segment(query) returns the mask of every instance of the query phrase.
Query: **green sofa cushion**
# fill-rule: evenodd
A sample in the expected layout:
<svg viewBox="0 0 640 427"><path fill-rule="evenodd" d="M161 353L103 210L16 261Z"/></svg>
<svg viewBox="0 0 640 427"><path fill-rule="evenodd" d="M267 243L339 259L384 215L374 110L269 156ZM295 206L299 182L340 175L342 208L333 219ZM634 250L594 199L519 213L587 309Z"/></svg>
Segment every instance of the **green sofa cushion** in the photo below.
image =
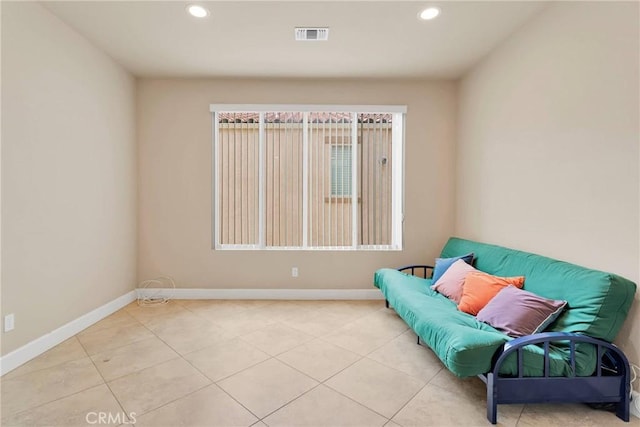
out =
<svg viewBox="0 0 640 427"><path fill-rule="evenodd" d="M392 269L380 269L375 274L374 284L380 289L396 312L436 354L450 371L460 376L471 376L489 371L492 355L509 337L483 323L476 321L474 317L459 311L454 303L445 297L430 289L431 280L404 274Z"/></svg>
<svg viewBox="0 0 640 427"><path fill-rule="evenodd" d="M633 299L635 284L618 276L585 268L533 254L452 237L443 249L441 257L452 257L474 252L477 258L476 267L491 274L503 276L525 275L524 289L547 298L568 300L568 308L549 329L553 331L576 332L612 342L627 314ZM477 321L475 317L459 311L454 303L430 288L431 280L408 275L392 269L381 269L375 273L374 282L397 313L435 353L452 373L462 377L479 375L490 371L494 354L510 337L484 323ZM562 343L552 345L550 352L550 375L555 376L567 376L572 371L568 362L568 347ZM580 376L591 375L595 369L596 359L595 349L590 345L581 344L576 347L576 374ZM543 350L537 346L526 346L523 359L525 376L541 376L543 371ZM500 373L506 375L513 375L517 373L515 354L508 358Z"/></svg>
<svg viewBox="0 0 640 427"><path fill-rule="evenodd" d="M434 352L451 372L460 377L474 376L488 372L491 368L492 358L496 351L511 338L487 324L477 321L475 317L457 310L456 304L430 288L431 280L408 275L392 269L382 269L375 272L374 285L380 289L396 312ZM541 375L543 365L541 348L534 346L528 346L524 354L524 376ZM566 352L559 348L552 348L550 368L552 376L563 376L570 372L570 367L566 360ZM577 367L578 375L590 375L596 355L589 348L583 349L577 348ZM502 374L513 375L517 373L515 356L507 359L501 370Z"/></svg>
<svg viewBox="0 0 640 427"><path fill-rule="evenodd" d="M580 333L610 342L614 340L626 317L633 301L636 285L632 282L614 274L590 269L538 255L493 245L456 238L451 238L444 247L441 256L449 257L473 251L476 255L476 269L500 276L525 275L524 289L546 298L568 301L567 310L550 326L549 331L571 332Z"/></svg>

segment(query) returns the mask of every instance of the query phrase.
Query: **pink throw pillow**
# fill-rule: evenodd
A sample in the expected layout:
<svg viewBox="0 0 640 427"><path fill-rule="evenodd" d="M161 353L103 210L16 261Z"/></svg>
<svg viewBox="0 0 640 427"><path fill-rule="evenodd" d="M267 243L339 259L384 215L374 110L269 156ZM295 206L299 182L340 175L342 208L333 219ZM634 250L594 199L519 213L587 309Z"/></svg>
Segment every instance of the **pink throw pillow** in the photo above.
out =
<svg viewBox="0 0 640 427"><path fill-rule="evenodd" d="M478 270L468 264L463 260L458 260L449 267L445 272L430 288L444 295L458 304L462 298L464 282L467 275L472 272L477 272Z"/></svg>

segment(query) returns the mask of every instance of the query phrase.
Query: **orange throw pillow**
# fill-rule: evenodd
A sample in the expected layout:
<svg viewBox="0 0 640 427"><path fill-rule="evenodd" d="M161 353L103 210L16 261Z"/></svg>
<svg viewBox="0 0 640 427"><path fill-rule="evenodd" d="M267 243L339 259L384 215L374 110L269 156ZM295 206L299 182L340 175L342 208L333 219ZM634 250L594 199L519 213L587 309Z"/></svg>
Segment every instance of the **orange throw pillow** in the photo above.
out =
<svg viewBox="0 0 640 427"><path fill-rule="evenodd" d="M513 277L503 277L495 276L482 272L478 271L469 273L465 278L462 294L458 307L459 310L475 316L481 309L485 307L494 296L505 287L512 285L518 288L523 288L525 278L523 276Z"/></svg>

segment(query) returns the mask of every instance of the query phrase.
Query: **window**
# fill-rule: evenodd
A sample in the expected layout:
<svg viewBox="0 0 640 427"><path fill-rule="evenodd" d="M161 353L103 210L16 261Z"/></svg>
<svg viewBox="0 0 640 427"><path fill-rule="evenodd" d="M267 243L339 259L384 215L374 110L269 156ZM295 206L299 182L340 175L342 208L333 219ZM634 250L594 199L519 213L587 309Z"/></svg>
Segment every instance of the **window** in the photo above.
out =
<svg viewBox="0 0 640 427"><path fill-rule="evenodd" d="M402 248L403 168L403 123L406 107L392 106L211 105L213 120L213 243L214 249L290 249L307 250L322 249L339 250L370 249L397 250Z"/></svg>
<svg viewBox="0 0 640 427"><path fill-rule="evenodd" d="M349 197L352 193L352 169L352 153L350 145L331 145L331 197Z"/></svg>

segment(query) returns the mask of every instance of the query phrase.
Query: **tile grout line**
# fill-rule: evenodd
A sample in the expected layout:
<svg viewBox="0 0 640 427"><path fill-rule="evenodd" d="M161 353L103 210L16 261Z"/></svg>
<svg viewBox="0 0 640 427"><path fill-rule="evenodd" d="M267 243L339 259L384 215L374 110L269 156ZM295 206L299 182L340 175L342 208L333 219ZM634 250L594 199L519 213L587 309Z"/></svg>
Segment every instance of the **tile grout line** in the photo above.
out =
<svg viewBox="0 0 640 427"><path fill-rule="evenodd" d="M99 384L91 386L73 393L59 397L50 401L43 403L37 405L20 411L10 415L2 418L2 419L6 419L14 417L37 409L52 403L54 403L67 398L83 393L90 389L98 387L102 385L106 385L104 382L103 384ZM1 421L0 425L2 425Z"/></svg>
<svg viewBox="0 0 640 427"><path fill-rule="evenodd" d="M418 390L400 407L389 419L391 420L407 406L418 394L424 390L437 374L437 373L427 382ZM401 424L395 421L393 422L400 425L402 425Z"/></svg>
<svg viewBox="0 0 640 427"><path fill-rule="evenodd" d="M346 350L361 357L324 380L320 382L294 367L289 365L286 362L276 359L281 362L312 379L318 382L318 384L270 413L265 416L261 421L265 418L269 416L308 393L322 385L337 393L358 405L382 417L388 421L391 421L386 416L359 402L328 385L326 382L365 358L365 356ZM336 345L331 343L327 344ZM338 347L342 349L342 347L336 346Z"/></svg>
<svg viewBox="0 0 640 427"><path fill-rule="evenodd" d="M70 339L75 338L78 343L82 348L85 354L85 356L78 358L68 360L49 366L41 368L35 369L31 371L21 374L13 376L7 378L7 374L8 375L29 363L27 361L24 365L19 366L12 371L8 372L0 378L4 381L7 381L20 378L22 376L42 371L46 369L57 367L65 363L80 360L86 357L90 357L82 345L77 338L77 334L65 340L66 342ZM53 349L63 343L61 343L48 350L49 351ZM36 357L36 358L41 356L45 354L46 352Z"/></svg>
<svg viewBox="0 0 640 427"><path fill-rule="evenodd" d="M119 349L128 345L140 342L144 340L150 338L148 337L144 338L136 339L133 341L125 343L127 344L118 345L114 346L100 352L108 351ZM101 352L90 354L89 355L88 351L85 346L82 342L79 336L82 334L82 330L79 334L74 335L85 351L89 357L93 356ZM109 329L117 327L122 327L123 325L114 325L88 333L91 334L103 331L105 329ZM134 321L140 326L144 327L145 329L150 330L144 324L134 317L127 313L131 316ZM123 308L119 310L125 310L124 306ZM126 326L132 326L130 325L124 325Z"/></svg>
<svg viewBox="0 0 640 427"><path fill-rule="evenodd" d="M252 365L249 367L237 372L217 381L215 381L209 377L196 366L194 365L188 360L181 356L187 363L199 372L204 376L211 381L210 385L214 385L224 393L226 394L233 400L241 406L256 418L258 423L261 419L254 413L248 408L229 393L223 387L218 384L218 381L221 381L247 369L270 359L265 359L265 360Z"/></svg>
<svg viewBox="0 0 640 427"><path fill-rule="evenodd" d="M282 352L275 356L269 354L244 339L240 336L237 338L257 349L270 356L269 358L228 376L215 382L215 384L237 402L247 409L251 413L258 418L258 422L264 422L263 420L286 406L299 399L308 393L322 385L328 387L325 383L327 381L334 376L366 357L346 349L343 349L361 357L323 381L319 381L296 368L277 358L277 356L302 346L309 342L321 337L315 337L288 350ZM264 417L260 418L243 405L232 396L221 386L217 384L218 382L231 377L259 364L267 361L271 359L274 359L278 362L282 363L313 381L317 382L317 384L279 407L268 413ZM338 392L338 393L360 406L366 409L371 410L370 408ZM279 320L273 324L277 324L282 323L283 325L289 327L281 322L284 320ZM379 415L388 421L389 419L380 413ZM328 388L335 391L332 387ZM336 345L331 343L327 344ZM377 414L377 412L371 411ZM338 346L336 347L343 348Z"/></svg>
<svg viewBox="0 0 640 427"><path fill-rule="evenodd" d="M137 322L151 333L156 338L177 354L176 357L152 365L111 380L112 381L122 378L162 364L177 359L182 359L191 366L193 366L175 349L166 342L145 324L144 325L141 321L134 317ZM136 413L136 417L139 415L141 416L161 408L182 398L188 396L209 386L215 383L211 379L198 370L198 372L211 382L203 386L169 402L167 402L157 407L145 411L140 414ZM122 408L122 405L115 395L108 382L105 381L105 383ZM128 414L126 414L128 419Z"/></svg>
<svg viewBox="0 0 640 427"><path fill-rule="evenodd" d="M181 358L187 362L180 353L179 353L172 347L158 336L154 332L138 319L133 316L129 313L127 313L141 326L150 332L154 336L152 337L159 340L163 343L175 353L176 357L163 361L154 364L111 380L109 381L115 381L125 377L159 365L166 362ZM129 414L125 412L124 407L122 403L113 391L111 387L102 374L90 355L89 358L102 378L105 384L123 411L126 417L130 420ZM136 415L143 415L160 408L181 398L179 398L172 401L146 411ZM145 340L143 339L116 348L105 350L106 351L115 350ZM182 397L192 394L212 384L213 382L210 383L193 391ZM84 350L88 353L82 344L80 343ZM206 378L211 381L207 376L201 373ZM151 339L150 337L145 339ZM94 356L98 354L97 352Z"/></svg>
<svg viewBox="0 0 640 427"><path fill-rule="evenodd" d="M522 408L518 416L518 419L516 420L515 427L518 427L519 424L523 414L526 408L527 404L525 403Z"/></svg>
<svg viewBox="0 0 640 427"><path fill-rule="evenodd" d="M8 416L3 418L15 417L19 415L25 413L29 412L41 407L64 399L84 392L92 388L98 387L103 384L96 384L98 385L93 385L86 388L73 393L67 394L54 399L25 409L17 412ZM32 372L39 372L46 369L57 367L63 364L80 360L87 358L94 364L83 345L79 343L82 349L85 353L85 357L64 362L55 365L48 368L44 368ZM105 386L104 379L96 367L96 369ZM29 374L29 373L17 376L16 378ZM72 337L76 337L75 335Z"/></svg>
<svg viewBox="0 0 640 427"><path fill-rule="evenodd" d="M366 359L387 368L408 376L415 379L421 379L413 375L405 373L387 365L372 359L368 357L369 355L393 341L406 332L405 330L404 332L378 348L369 352L366 356L362 356L358 361L354 362L351 366L356 363L364 359ZM437 375L443 368L441 368L438 372L431 377L425 384L404 403L401 408L397 411L390 417L387 419L390 421L407 405L414 399L416 395L422 391ZM363 404L352 399L341 392L333 388L327 384L326 386L346 397L361 405L386 418L386 416ZM337 375L339 374L337 373L325 381L327 381Z"/></svg>
<svg viewBox="0 0 640 427"><path fill-rule="evenodd" d="M156 407L151 408L141 413L140 414L136 413L136 417L145 415L162 408L170 404L189 396L198 392L212 385L216 385L214 383L210 383L191 391L184 395L162 404Z"/></svg>
<svg viewBox="0 0 640 427"><path fill-rule="evenodd" d="M311 389L307 390L299 395L290 400L268 413L263 417L259 419L260 422L264 422L264 418L265 419L275 413L292 403L297 400L301 398L308 393L322 385L322 383L317 383L319 384L314 385Z"/></svg>
<svg viewBox="0 0 640 427"><path fill-rule="evenodd" d="M373 409L356 400L349 396L325 383L321 384L333 391L350 400L355 403L380 416L387 420L387 422L391 420L391 418L389 418L385 415L382 414L376 410Z"/></svg>
<svg viewBox="0 0 640 427"><path fill-rule="evenodd" d="M401 374L406 375L414 379L419 379L419 378L396 369L369 358L368 356L374 352L385 346L411 329L407 327L408 328L404 330L397 335L392 337L388 341L373 349L365 355L363 355L356 353L337 344L332 343L320 337L316 338L328 344L332 345L359 356L361 357L339 371L327 378L318 385L299 396L293 400L297 400L305 394L316 388L321 384L342 396L382 417L387 420L387 423L401 410L425 387L434 379L437 373L428 381L415 393L402 406L392 417L388 417L342 393L341 391L335 389L326 383L327 382L347 369L364 359L371 361ZM291 401L271 413L270 415L293 401ZM371 312L370 314L383 310L382 309ZM322 336L325 337L331 333L326 334ZM292 368L297 370L295 367L291 366ZM286 362L280 361L288 365Z"/></svg>
<svg viewBox="0 0 640 427"><path fill-rule="evenodd" d="M127 420L130 420L129 414L126 412L122 403L115 394L108 383L105 379L102 373L98 368L94 361L90 355L88 355L88 352L83 344L82 344L78 338L79 342L94 367L102 379L105 385L119 406L125 416Z"/></svg>
<svg viewBox="0 0 640 427"><path fill-rule="evenodd" d="M177 353L181 358L211 382L211 383L182 397L175 399L149 411L145 412L145 414L163 407L169 404L188 396L209 386L214 385L220 390L241 406L257 419L257 421L251 425L261 422L261 418L254 413L217 383L228 378L275 357L266 353L259 349L257 349L270 357L268 358L227 376L216 381L209 377L196 366L193 364L180 353L179 353L153 331L149 329L151 333ZM187 310L197 316L213 324L215 323L203 317L183 306ZM208 347L208 346L201 349L197 349L186 354L190 354L201 350ZM223 341L222 342L237 338L240 339L240 335ZM222 326L216 325L221 328L224 329Z"/></svg>
<svg viewBox="0 0 640 427"><path fill-rule="evenodd" d="M269 355L269 358L252 365L226 377L215 382L214 383L227 394L252 414L258 418L258 422L262 421L262 420L285 406L301 397L305 394L322 384L321 382L313 378L301 371L287 364L279 359L275 356ZM270 412L262 418L254 413L230 394L220 385L218 383L258 365L266 362L272 359L287 366L310 379L318 383L310 389L295 397L291 400L274 410ZM261 351L263 350L257 349Z"/></svg>

